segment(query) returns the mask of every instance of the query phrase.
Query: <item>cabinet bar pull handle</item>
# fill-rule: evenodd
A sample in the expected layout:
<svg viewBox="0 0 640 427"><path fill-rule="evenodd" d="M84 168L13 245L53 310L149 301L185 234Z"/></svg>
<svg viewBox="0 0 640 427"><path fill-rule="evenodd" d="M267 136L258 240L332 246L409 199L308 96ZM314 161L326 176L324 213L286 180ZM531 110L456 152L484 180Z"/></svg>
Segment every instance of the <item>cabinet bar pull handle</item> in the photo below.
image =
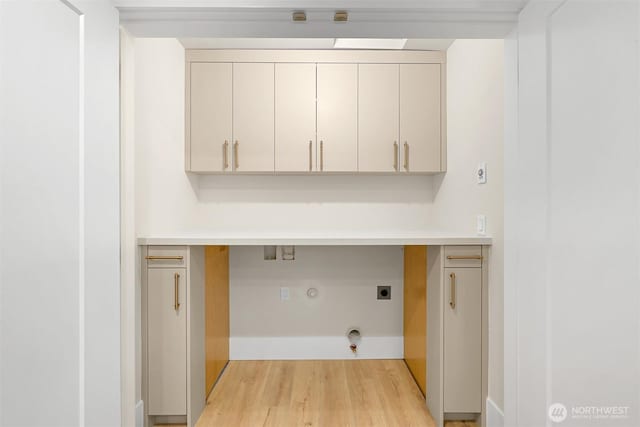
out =
<svg viewBox="0 0 640 427"><path fill-rule="evenodd" d="M323 171L323 142L321 139L320 144L320 171Z"/></svg>
<svg viewBox="0 0 640 427"><path fill-rule="evenodd" d="M234 170L237 170L239 167L239 163L238 150L239 142L236 140L233 147L234 153L233 151L234 159Z"/></svg>
<svg viewBox="0 0 640 427"><path fill-rule="evenodd" d="M179 282L180 274L175 272L174 277L174 310L178 310L180 306L179 299Z"/></svg>
<svg viewBox="0 0 640 427"><path fill-rule="evenodd" d="M398 171L398 146L397 141L394 141L393 147L394 145L394 150L393 154L394 158L393 167L395 171Z"/></svg>
<svg viewBox="0 0 640 427"><path fill-rule="evenodd" d="M455 273L450 273L450 299L449 304L452 309L455 309L456 301L456 277Z"/></svg>
<svg viewBox="0 0 640 427"><path fill-rule="evenodd" d="M309 144L309 171L312 171L312 142L310 139Z"/></svg>
<svg viewBox="0 0 640 427"><path fill-rule="evenodd" d="M226 170L228 167L229 166L228 161L228 142L226 139L223 145L223 160L224 158L223 170Z"/></svg>
<svg viewBox="0 0 640 427"><path fill-rule="evenodd" d="M446 257L449 260L483 260L483 256L479 255L461 256L455 256L451 255Z"/></svg>
<svg viewBox="0 0 640 427"><path fill-rule="evenodd" d="M145 259L150 260L183 260L184 257L182 256L146 256Z"/></svg>
<svg viewBox="0 0 640 427"><path fill-rule="evenodd" d="M407 172L409 169L409 146L407 142L405 140L404 145L404 168Z"/></svg>

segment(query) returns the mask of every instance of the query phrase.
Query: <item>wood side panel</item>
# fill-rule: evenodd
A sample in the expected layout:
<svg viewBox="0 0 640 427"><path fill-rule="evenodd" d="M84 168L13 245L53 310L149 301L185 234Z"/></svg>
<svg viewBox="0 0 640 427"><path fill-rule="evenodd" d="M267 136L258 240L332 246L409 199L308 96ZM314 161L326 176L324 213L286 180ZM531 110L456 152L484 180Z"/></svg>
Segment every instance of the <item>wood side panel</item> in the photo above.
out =
<svg viewBox="0 0 640 427"><path fill-rule="evenodd" d="M427 295L427 246L404 246L404 303L403 318L404 332L404 355L407 365L423 394L426 394L426 334L427 326L426 317Z"/></svg>
<svg viewBox="0 0 640 427"><path fill-rule="evenodd" d="M229 359L229 246L205 246L205 330L206 378L206 393L210 391Z"/></svg>

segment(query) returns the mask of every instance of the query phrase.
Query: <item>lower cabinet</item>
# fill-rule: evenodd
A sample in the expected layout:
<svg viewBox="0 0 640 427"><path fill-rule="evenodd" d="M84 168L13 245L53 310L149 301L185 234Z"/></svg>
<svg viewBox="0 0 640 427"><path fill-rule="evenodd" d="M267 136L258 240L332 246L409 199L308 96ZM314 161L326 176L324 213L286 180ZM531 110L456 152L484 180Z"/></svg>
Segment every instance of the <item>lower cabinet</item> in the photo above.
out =
<svg viewBox="0 0 640 427"><path fill-rule="evenodd" d="M204 287L204 248L180 246L142 246L142 369L143 375L142 392L145 410L145 426L150 427L157 424L185 424L190 427L195 425L205 405L205 376Z"/></svg>
<svg viewBox="0 0 640 427"><path fill-rule="evenodd" d="M487 393L487 318L486 305L487 271L486 267L487 253L486 247L478 246L433 246L428 248L427 265L427 382L426 402L437 426L442 427L445 420L474 420L482 427L486 426L484 404Z"/></svg>
<svg viewBox="0 0 640 427"><path fill-rule="evenodd" d="M481 358L482 352L482 268L444 268L445 290L444 323L444 347L443 351L444 365L444 413L480 413L482 409L482 362Z"/></svg>
<svg viewBox="0 0 640 427"><path fill-rule="evenodd" d="M186 298L186 269L158 268L149 268L147 277L148 283L148 308L147 312L148 326L147 330L148 338L148 414L153 415L174 415L187 413L187 329L186 315L188 308Z"/></svg>

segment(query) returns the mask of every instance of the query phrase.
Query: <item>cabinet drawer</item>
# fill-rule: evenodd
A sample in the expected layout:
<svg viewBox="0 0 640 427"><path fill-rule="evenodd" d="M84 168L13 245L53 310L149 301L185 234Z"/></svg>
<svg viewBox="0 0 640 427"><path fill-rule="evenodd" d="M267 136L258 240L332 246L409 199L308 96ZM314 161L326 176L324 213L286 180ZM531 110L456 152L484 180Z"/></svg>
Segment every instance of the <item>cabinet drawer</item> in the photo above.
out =
<svg viewBox="0 0 640 427"><path fill-rule="evenodd" d="M186 266L187 247L183 246L148 246L146 258L148 268L149 267L154 267L179 268Z"/></svg>
<svg viewBox="0 0 640 427"><path fill-rule="evenodd" d="M482 246L446 246L444 251L445 255L445 267L482 267Z"/></svg>

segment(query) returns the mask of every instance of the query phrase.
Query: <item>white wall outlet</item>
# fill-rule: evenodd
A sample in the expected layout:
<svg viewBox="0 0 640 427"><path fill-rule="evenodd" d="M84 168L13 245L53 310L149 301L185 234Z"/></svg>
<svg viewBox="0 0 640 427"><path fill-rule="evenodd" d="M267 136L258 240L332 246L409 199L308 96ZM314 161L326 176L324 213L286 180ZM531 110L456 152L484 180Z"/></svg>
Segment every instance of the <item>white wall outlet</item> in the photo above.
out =
<svg viewBox="0 0 640 427"><path fill-rule="evenodd" d="M477 234L482 236L486 235L486 216L484 215L477 215L477 225L476 223Z"/></svg>
<svg viewBox="0 0 640 427"><path fill-rule="evenodd" d="M478 165L477 172L477 183L480 184L485 184L487 181L487 165L484 161Z"/></svg>
<svg viewBox="0 0 640 427"><path fill-rule="evenodd" d="M280 290L280 300L282 301L286 301L290 299L290 292L288 287L281 287Z"/></svg>

